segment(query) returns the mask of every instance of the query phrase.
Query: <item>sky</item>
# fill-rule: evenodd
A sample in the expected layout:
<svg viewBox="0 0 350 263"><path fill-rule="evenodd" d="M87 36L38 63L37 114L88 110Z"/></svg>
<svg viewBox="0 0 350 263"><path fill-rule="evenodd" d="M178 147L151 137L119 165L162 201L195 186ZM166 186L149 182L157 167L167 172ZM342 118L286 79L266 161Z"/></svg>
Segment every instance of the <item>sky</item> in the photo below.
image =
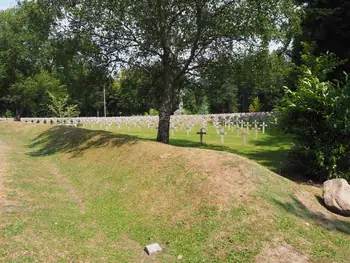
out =
<svg viewBox="0 0 350 263"><path fill-rule="evenodd" d="M16 5L16 0L0 0L0 10L2 10L13 7Z"/></svg>

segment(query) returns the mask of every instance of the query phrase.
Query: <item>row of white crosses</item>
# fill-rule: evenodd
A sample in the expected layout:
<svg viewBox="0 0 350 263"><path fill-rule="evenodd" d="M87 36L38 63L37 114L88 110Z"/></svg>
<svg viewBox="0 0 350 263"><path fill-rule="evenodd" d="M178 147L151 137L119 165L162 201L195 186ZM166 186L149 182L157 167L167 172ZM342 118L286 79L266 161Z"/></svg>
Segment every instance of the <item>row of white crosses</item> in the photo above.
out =
<svg viewBox="0 0 350 263"><path fill-rule="evenodd" d="M253 128L251 128L251 130L255 131L255 137L257 140L258 136L258 132L262 127L262 133L265 134L265 129L267 126L265 122L259 123L255 120L254 122L248 122L250 121L245 122L242 120L239 121L238 117L230 118L230 117L220 121L220 120L217 116L213 116L212 119L213 126L216 128L217 133L221 138L221 143L224 143L224 136L228 134L224 130L224 129L221 124L223 124L228 130L233 132L235 128L237 135L237 136L242 135L242 140L245 146L247 137L250 133L250 128L253 124ZM202 133L197 133L200 134ZM202 137L201 140L202 142Z"/></svg>
<svg viewBox="0 0 350 263"><path fill-rule="evenodd" d="M222 114L200 115L179 115L171 117L170 129L171 135L174 135L177 130L181 129L185 130L188 136L196 124L200 124L201 130L201 142L206 131L208 122L212 122L217 131L217 133L221 138L221 142L224 143L224 136L228 134L224 130L223 126L233 133L236 128L237 136L242 135L244 144L246 140L246 136L250 134L250 126L255 132L255 137L257 138L260 127L262 128L262 132L264 135L266 126L265 122L259 125L258 121L252 122L244 122L242 118L267 117L272 114L266 113L235 113L231 114ZM110 130L114 124L118 131L122 125L126 127L129 132L133 128L137 128L141 133L143 129L155 130L158 129L158 116L134 116L130 117L110 117L102 118L92 117L70 118L22 118L21 122L37 123L75 125L74 126L82 125L83 128L96 128Z"/></svg>

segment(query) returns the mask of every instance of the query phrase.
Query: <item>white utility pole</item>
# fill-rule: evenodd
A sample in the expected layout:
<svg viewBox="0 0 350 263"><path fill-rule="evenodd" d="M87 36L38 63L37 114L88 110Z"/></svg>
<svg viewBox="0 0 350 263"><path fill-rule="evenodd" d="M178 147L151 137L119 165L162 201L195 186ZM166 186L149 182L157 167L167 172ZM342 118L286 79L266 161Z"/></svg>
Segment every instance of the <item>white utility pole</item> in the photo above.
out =
<svg viewBox="0 0 350 263"><path fill-rule="evenodd" d="M104 91L104 116L105 118L107 114L106 103L106 98L105 87L103 93Z"/></svg>

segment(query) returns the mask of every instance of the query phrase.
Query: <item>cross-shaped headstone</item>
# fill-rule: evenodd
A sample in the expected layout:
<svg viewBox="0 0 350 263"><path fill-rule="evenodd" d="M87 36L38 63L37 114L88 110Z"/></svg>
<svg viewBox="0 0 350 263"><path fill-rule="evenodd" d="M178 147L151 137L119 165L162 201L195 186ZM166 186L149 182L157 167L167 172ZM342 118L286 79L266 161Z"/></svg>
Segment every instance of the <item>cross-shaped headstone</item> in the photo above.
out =
<svg viewBox="0 0 350 263"><path fill-rule="evenodd" d="M197 134L200 135L200 143L203 143L203 135L206 135L205 129L203 128L201 128L199 133L198 131Z"/></svg>
<svg viewBox="0 0 350 263"><path fill-rule="evenodd" d="M235 129L236 129L237 136L239 136L239 133L241 129L238 124Z"/></svg>
<svg viewBox="0 0 350 263"><path fill-rule="evenodd" d="M251 129L255 131L255 139L259 138L258 137L258 132L259 128L258 127L255 127Z"/></svg>
<svg viewBox="0 0 350 263"><path fill-rule="evenodd" d="M174 123L171 123L171 127L170 127L172 134L173 137L174 135Z"/></svg>
<svg viewBox="0 0 350 263"><path fill-rule="evenodd" d="M187 136L189 136L189 133L191 129L189 125L187 123L186 128Z"/></svg>
<svg viewBox="0 0 350 263"><path fill-rule="evenodd" d="M246 145L246 141L248 133L247 132L243 132L241 133L242 137L242 144L245 145Z"/></svg>
<svg viewBox="0 0 350 263"><path fill-rule="evenodd" d="M245 123L246 129L247 134L250 134L249 127L250 129L251 125L248 120L246 124Z"/></svg>
<svg viewBox="0 0 350 263"><path fill-rule="evenodd" d="M262 133L265 134L265 127L267 127L267 126L264 121L263 124L259 125L262 127Z"/></svg>
<svg viewBox="0 0 350 263"><path fill-rule="evenodd" d="M221 143L224 143L224 136L228 134L225 132L224 131L221 127L219 134L221 137Z"/></svg>

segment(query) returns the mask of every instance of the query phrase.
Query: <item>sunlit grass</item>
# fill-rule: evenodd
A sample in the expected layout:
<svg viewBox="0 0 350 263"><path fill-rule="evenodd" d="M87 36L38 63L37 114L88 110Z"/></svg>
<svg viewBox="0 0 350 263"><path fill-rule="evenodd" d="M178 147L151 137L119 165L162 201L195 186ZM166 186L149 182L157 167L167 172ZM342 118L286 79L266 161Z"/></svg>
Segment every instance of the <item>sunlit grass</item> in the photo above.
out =
<svg viewBox="0 0 350 263"><path fill-rule="evenodd" d="M250 139L247 146L240 146L240 138L233 135L226 136L230 147L220 145L220 137L208 130L207 143L213 139L213 144L197 145L197 135L178 134L178 138L172 138L171 143L186 146L219 149L219 152L168 146L149 141L156 132L150 131L148 140L102 131L94 131L74 128L6 123L0 123L0 137L9 147L5 154L9 166L5 176L6 200L5 208L1 214L0 245L0 262L176 262L179 254L183 256L182 262L258 262L265 248L271 246L276 238L281 242L277 246L287 244L295 249L288 252L306 255L309 262L321 263L336 262L349 262L350 220L332 215L319 204L315 197L321 194L320 190L291 182L244 158L229 154L222 151L244 151L250 159L248 148L259 149L262 154L273 147L277 148L288 143L272 133L259 136L258 140ZM155 242L168 245L158 257L147 257L142 250L144 246ZM264 157L259 160L269 162L270 158ZM268 263L270 258L265 256Z"/></svg>

